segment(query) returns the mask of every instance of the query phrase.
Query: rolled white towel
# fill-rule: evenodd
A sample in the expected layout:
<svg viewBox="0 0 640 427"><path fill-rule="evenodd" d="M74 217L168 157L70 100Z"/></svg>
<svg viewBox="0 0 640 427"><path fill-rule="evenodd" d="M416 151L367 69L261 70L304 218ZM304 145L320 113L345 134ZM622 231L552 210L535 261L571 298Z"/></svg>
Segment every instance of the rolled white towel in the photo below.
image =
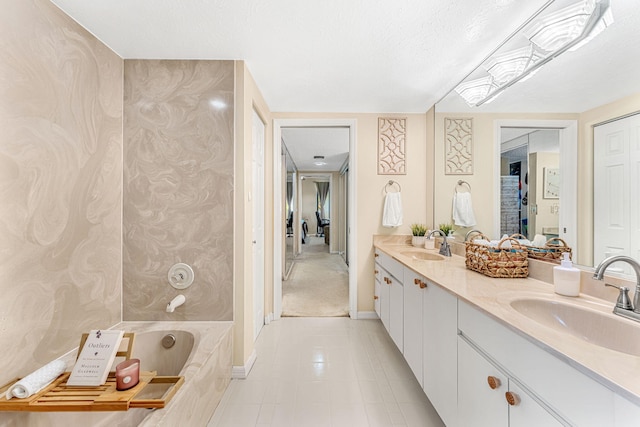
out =
<svg viewBox="0 0 640 427"><path fill-rule="evenodd" d="M66 364L64 361L57 359L40 368L13 384L7 391L5 395L6 399L8 400L14 397L19 398L26 398L38 392L55 380L60 375L66 370Z"/></svg>
<svg viewBox="0 0 640 427"><path fill-rule="evenodd" d="M537 234L534 236L534 240L532 242L532 246L540 247L544 247L546 244L546 237L543 235Z"/></svg>
<svg viewBox="0 0 640 427"><path fill-rule="evenodd" d="M488 246L490 243L488 240L481 238L477 239L474 239L473 242L474 243L476 244Z"/></svg>

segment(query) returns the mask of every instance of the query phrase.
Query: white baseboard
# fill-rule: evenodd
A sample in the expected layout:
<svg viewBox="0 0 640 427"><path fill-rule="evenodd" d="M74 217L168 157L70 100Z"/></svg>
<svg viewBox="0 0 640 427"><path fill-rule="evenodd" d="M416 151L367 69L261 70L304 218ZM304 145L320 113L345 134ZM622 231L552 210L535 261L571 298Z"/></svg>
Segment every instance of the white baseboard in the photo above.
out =
<svg viewBox="0 0 640 427"><path fill-rule="evenodd" d="M269 325L274 319L274 313L272 312L265 316L264 323L265 325Z"/></svg>
<svg viewBox="0 0 640 427"><path fill-rule="evenodd" d="M250 371L254 364L257 357L256 351L254 349L247 360L243 366L232 366L231 379L246 379Z"/></svg>
<svg viewBox="0 0 640 427"><path fill-rule="evenodd" d="M359 311L357 314L357 319L360 320L379 319L379 317L375 311Z"/></svg>

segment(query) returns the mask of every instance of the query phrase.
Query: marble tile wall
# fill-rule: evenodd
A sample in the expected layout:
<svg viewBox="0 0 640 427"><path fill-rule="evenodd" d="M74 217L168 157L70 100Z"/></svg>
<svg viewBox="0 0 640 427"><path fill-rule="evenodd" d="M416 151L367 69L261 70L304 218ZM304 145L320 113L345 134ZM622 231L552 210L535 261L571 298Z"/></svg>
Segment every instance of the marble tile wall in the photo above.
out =
<svg viewBox="0 0 640 427"><path fill-rule="evenodd" d="M0 378L0 385L24 375L77 346L81 332L96 328L110 327L121 320L122 168L122 120L123 60L46 0L4 1L0 21L0 200ZM11 421L3 414L0 424Z"/></svg>
<svg viewBox="0 0 640 427"><path fill-rule="evenodd" d="M233 249L234 61L129 60L125 60L124 109L124 204L123 219L124 235L123 264L124 320L232 320L233 292ZM191 265L195 273L195 283L189 288L179 292L170 286L167 277L170 267L179 261ZM166 304L179 293L186 295L186 303L170 314L165 311Z"/></svg>

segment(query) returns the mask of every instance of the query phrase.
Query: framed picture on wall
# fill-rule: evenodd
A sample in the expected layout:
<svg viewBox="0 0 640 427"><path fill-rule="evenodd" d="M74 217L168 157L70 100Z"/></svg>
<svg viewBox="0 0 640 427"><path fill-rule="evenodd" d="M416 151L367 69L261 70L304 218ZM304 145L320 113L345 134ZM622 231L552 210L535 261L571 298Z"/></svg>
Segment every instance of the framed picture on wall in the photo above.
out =
<svg viewBox="0 0 640 427"><path fill-rule="evenodd" d="M560 177L560 172L559 168L544 168L543 175L543 190L544 188L543 197L545 199L559 199Z"/></svg>

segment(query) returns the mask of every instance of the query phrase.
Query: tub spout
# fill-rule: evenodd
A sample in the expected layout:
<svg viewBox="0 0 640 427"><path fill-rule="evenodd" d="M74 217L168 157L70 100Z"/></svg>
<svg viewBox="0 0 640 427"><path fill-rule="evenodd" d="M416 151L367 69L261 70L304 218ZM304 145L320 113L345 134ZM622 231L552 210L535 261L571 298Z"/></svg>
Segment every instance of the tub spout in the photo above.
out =
<svg viewBox="0 0 640 427"><path fill-rule="evenodd" d="M176 308L185 303L186 299L184 295L180 294L180 295L176 296L172 301L167 304L166 310L169 314L170 313L174 312Z"/></svg>

